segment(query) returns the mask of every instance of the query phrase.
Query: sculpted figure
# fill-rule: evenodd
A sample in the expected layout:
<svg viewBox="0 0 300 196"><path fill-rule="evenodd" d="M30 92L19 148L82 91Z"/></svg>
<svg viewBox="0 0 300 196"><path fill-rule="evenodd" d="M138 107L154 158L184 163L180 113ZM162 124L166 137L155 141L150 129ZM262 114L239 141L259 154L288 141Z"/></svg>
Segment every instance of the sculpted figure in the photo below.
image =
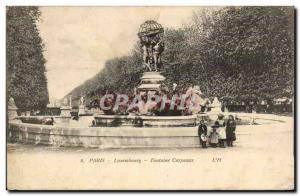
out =
<svg viewBox="0 0 300 196"><path fill-rule="evenodd" d="M154 53L153 51L154 67L157 72L159 67L160 69L161 61L161 53L163 52L164 48L164 43L160 40L153 48Z"/></svg>
<svg viewBox="0 0 300 196"><path fill-rule="evenodd" d="M84 99L83 95L80 99L80 105L83 105L84 103Z"/></svg>
<svg viewBox="0 0 300 196"><path fill-rule="evenodd" d="M16 105L14 100L11 96L8 102L8 107L15 108L16 106Z"/></svg>
<svg viewBox="0 0 300 196"><path fill-rule="evenodd" d="M162 53L164 49L163 36L164 31L162 26L155 21L151 20L144 22L140 27L140 29L138 35L140 39L141 47L143 55L143 66L147 68L147 71L158 71L161 67L161 53Z"/></svg>
<svg viewBox="0 0 300 196"><path fill-rule="evenodd" d="M142 46L143 56L143 62L145 67L151 72L152 70L150 64L150 58L148 50L146 45L144 45Z"/></svg>

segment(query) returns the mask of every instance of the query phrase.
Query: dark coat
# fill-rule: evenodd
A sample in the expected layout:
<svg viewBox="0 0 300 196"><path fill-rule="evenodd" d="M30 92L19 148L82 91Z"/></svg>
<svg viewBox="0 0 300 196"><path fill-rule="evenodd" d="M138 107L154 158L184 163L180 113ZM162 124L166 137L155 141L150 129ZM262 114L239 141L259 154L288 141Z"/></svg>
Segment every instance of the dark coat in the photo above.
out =
<svg viewBox="0 0 300 196"><path fill-rule="evenodd" d="M226 124L226 136L227 140L234 141L236 140L236 136L235 132L236 128L236 122L233 120L228 120Z"/></svg>
<svg viewBox="0 0 300 196"><path fill-rule="evenodd" d="M200 138L201 134L207 135L207 126L203 124L203 125L200 124L198 128L198 135Z"/></svg>

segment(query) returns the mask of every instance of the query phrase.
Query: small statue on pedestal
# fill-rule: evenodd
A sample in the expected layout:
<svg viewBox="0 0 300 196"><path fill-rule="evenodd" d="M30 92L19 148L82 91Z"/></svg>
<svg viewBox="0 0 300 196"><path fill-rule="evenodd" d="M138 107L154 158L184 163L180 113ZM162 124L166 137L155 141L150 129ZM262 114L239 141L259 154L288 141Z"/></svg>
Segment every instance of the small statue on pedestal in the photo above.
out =
<svg viewBox="0 0 300 196"><path fill-rule="evenodd" d="M14 100L11 96L8 102L8 116L9 120L15 119L18 115L17 112L18 108L17 108Z"/></svg>
<svg viewBox="0 0 300 196"><path fill-rule="evenodd" d="M66 97L63 99L63 103L60 109L61 111L61 112L60 116L65 117L71 117L71 110L72 108L70 107L70 103Z"/></svg>
<svg viewBox="0 0 300 196"><path fill-rule="evenodd" d="M81 96L80 101L80 105L84 105L84 98L85 97Z"/></svg>
<svg viewBox="0 0 300 196"><path fill-rule="evenodd" d="M84 100L84 96L81 96L80 100L79 101L79 108L78 115L84 115L86 113L85 110Z"/></svg>

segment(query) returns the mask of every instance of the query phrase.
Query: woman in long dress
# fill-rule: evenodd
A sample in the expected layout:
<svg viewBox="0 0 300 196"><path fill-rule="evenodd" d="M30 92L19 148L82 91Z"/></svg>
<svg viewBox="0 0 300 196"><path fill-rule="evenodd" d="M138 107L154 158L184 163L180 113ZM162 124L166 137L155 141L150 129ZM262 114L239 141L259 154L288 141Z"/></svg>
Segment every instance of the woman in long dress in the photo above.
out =
<svg viewBox="0 0 300 196"><path fill-rule="evenodd" d="M219 114L218 117L219 118L215 121L215 125L219 126L218 127L219 139L219 145L221 148L225 148L225 144L224 144L226 140L226 136L225 125L226 125L225 123L224 116L223 114Z"/></svg>
<svg viewBox="0 0 300 196"><path fill-rule="evenodd" d="M230 147L234 146L233 145L233 141L237 140L236 139L236 135L235 133L236 127L236 123L234 119L233 115L229 115L229 118L226 124L226 135L227 145Z"/></svg>

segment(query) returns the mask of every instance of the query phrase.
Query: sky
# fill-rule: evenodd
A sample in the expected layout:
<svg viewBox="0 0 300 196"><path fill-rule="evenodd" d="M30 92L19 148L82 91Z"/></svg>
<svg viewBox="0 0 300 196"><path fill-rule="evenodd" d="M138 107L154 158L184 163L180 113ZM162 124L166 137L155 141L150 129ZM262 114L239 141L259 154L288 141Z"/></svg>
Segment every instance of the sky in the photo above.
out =
<svg viewBox="0 0 300 196"><path fill-rule="evenodd" d="M190 7L40 7L41 13L41 19L38 24L39 31L45 45L44 55L46 59L46 74L50 99L60 99L73 89L98 73L104 66L105 61L111 58L123 56L128 54L138 39L137 34L139 27L144 21L152 19L163 25L166 28L179 28L191 18L194 11L200 8Z"/></svg>

